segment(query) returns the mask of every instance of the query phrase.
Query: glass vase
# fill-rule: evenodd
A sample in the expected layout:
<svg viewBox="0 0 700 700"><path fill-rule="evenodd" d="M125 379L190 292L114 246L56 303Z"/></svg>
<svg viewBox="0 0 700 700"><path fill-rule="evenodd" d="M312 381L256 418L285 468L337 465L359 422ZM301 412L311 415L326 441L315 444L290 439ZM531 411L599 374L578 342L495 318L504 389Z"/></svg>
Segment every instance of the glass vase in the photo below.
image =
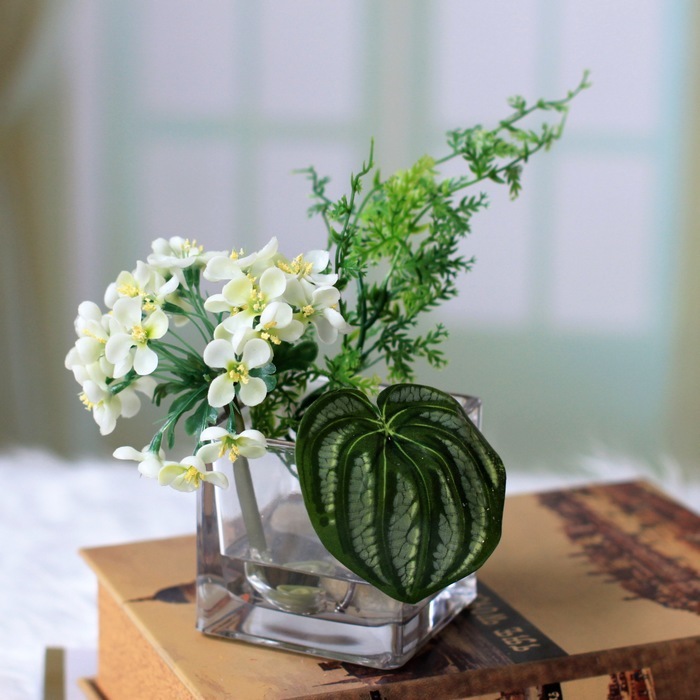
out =
<svg viewBox="0 0 700 700"><path fill-rule="evenodd" d="M294 443L270 440L268 455L258 460L219 460L212 468L225 472L231 485L226 491L205 482L199 492L197 544L197 627L204 633L382 669L396 668L404 664L432 637L476 598L476 577L474 573L414 605L397 602L348 570L325 549L314 531L305 508L294 464ZM456 395L468 415L478 427L481 419L481 400Z"/></svg>

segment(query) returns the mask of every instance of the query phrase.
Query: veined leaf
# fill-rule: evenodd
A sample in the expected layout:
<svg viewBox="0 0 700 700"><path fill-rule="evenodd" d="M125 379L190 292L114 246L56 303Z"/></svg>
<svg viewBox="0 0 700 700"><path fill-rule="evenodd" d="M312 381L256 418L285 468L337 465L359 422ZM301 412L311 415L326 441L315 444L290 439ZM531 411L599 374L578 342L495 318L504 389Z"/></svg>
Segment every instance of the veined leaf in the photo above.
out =
<svg viewBox="0 0 700 700"><path fill-rule="evenodd" d="M479 568L494 550L500 538L505 489L505 471L501 460L452 396L424 385L398 384L381 391L376 406L360 391L345 389L325 393L306 410L298 432L296 454L302 492L313 525L325 547L349 569L390 596L405 603L415 603Z"/></svg>

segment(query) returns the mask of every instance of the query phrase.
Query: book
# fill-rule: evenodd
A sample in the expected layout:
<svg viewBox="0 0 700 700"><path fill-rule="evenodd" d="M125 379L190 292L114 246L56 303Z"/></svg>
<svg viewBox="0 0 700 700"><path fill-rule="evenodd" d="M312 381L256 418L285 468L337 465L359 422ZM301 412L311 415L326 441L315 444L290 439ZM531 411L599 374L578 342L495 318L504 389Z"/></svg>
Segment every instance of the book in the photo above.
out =
<svg viewBox="0 0 700 700"><path fill-rule="evenodd" d="M557 698L561 700L628 698L693 699L700 697L700 518L642 481L511 497L506 500L503 537L497 551L478 573L479 594L474 604L428 643L427 647L400 670L382 671L203 635L195 629L195 537L175 538L84 550L83 555L98 577L100 627L97 674L93 687L109 700L152 698L357 698L383 700L414 697L457 698Z"/></svg>
<svg viewBox="0 0 700 700"><path fill-rule="evenodd" d="M45 650L43 700L85 700L86 696L91 700L97 697L84 679L94 674L97 668L97 652L93 649L85 649L50 647Z"/></svg>

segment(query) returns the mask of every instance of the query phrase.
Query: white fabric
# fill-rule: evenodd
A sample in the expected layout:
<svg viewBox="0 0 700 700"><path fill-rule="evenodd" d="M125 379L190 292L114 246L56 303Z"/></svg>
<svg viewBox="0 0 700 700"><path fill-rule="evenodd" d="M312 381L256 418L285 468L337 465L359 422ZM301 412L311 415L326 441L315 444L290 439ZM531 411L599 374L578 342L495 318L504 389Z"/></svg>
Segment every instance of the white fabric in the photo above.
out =
<svg viewBox="0 0 700 700"><path fill-rule="evenodd" d="M0 697L4 700L40 699L41 695L44 651L48 645L74 649L96 649L97 640L96 579L77 553L77 549L194 532L196 512L195 495L176 492L139 476L136 466L109 459L71 463L42 452L22 451L0 455L0 539L2 550L0 577ZM509 493L535 491L598 480L616 481L643 476L658 481L647 467L622 459L602 456L582 460L578 474L521 474L511 468L509 475ZM665 468L664 489L700 511L700 488L683 483L671 468Z"/></svg>
<svg viewBox="0 0 700 700"><path fill-rule="evenodd" d="M45 453L22 451L0 456L0 482L5 486L0 493L0 540L3 544L0 572L0 697L5 700L41 699L43 679L43 655L46 647L97 648L96 579L78 553L77 549L195 532L196 497L160 487L155 482L140 477L135 466L111 460L74 463L60 460Z"/></svg>

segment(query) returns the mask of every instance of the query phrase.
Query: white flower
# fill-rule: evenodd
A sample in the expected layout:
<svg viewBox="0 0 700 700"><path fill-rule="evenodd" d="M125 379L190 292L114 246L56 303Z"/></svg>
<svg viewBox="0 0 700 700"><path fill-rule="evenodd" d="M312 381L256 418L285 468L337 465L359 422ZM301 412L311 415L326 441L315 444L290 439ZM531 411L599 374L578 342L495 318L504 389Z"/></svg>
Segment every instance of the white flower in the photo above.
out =
<svg viewBox="0 0 700 700"><path fill-rule="evenodd" d="M83 389L80 398L88 410L92 411L94 420L99 425L101 435L107 435L115 429L117 419L122 416L128 418L137 414L140 409L140 400L135 391L139 391L151 397L156 383L150 378L143 376L117 394L112 394L105 381L97 375L99 362L85 368L90 377L82 385Z"/></svg>
<svg viewBox="0 0 700 700"><path fill-rule="evenodd" d="M263 457L267 452L267 443L263 434L256 430L243 430L240 434L230 433L222 427L215 426L204 429L199 437L201 441L213 441L197 450L197 455L206 463L212 463L226 454L232 463L240 456L252 459Z"/></svg>
<svg viewBox="0 0 700 700"><path fill-rule="evenodd" d="M103 314L98 305L90 301L84 301L78 307L78 315L74 322L75 331L78 336L89 335L94 328L100 334L103 329Z"/></svg>
<svg viewBox="0 0 700 700"><path fill-rule="evenodd" d="M293 343L303 335L305 328L304 324L294 318L292 308L284 302L274 301L266 306L260 317L259 322L255 329L261 338L277 345L283 341Z"/></svg>
<svg viewBox="0 0 700 700"><path fill-rule="evenodd" d="M206 266L202 274L205 279L216 282L226 280L230 280L245 274L243 270L251 264L255 258L255 253L246 257L241 257L243 250L239 253L234 251L227 255L222 253L211 257Z"/></svg>
<svg viewBox="0 0 700 700"><path fill-rule="evenodd" d="M147 262L151 265L158 268L169 269L175 268L182 269L189 267L197 263L202 263L204 254L203 246L197 244L196 240L185 239L176 236L169 239L161 238L156 239L152 244L153 253L147 257Z"/></svg>
<svg viewBox="0 0 700 700"><path fill-rule="evenodd" d="M216 313L226 311L232 315L222 322L226 329L233 334L239 327L253 327L256 318L262 314L269 303L276 300L284 294L287 282L284 274L280 269L272 267L265 270L258 281L246 275L234 278L225 285L221 294L211 296L205 304L205 308Z"/></svg>
<svg viewBox="0 0 700 700"><path fill-rule="evenodd" d="M128 373L132 367L139 375L149 375L157 368L158 356L148 345L149 340L160 339L168 331L168 318L159 308L142 320L141 300L137 297L120 299L115 303L112 319L111 335L106 344L105 353L108 361L115 365L114 377L121 377Z"/></svg>
<svg viewBox="0 0 700 700"><path fill-rule="evenodd" d="M139 463L138 470L142 475L151 478L157 478L160 471L164 465L164 461L165 455L163 449L156 453L150 450L148 446L144 447L141 452L132 447L126 446L117 448L113 453L113 456L118 459L135 461Z"/></svg>
<svg viewBox="0 0 700 700"><path fill-rule="evenodd" d="M277 257L278 241L274 236L261 250L246 256L242 250L238 252L234 250L230 254L218 253L210 258L203 273L204 278L211 281L217 281L230 280L240 276L244 273L249 273L256 277L273 265Z"/></svg>
<svg viewBox="0 0 700 700"><path fill-rule="evenodd" d="M208 403L214 407L222 407L234 400L237 386L240 399L246 406L255 406L263 401L267 393L266 383L260 378L249 376L249 370L267 365L272 357L271 345L259 338L253 338L244 344L239 358L231 342L221 339L215 339L206 346L203 355L204 363L213 368L223 368L225 372L216 377L209 386L208 395Z"/></svg>
<svg viewBox="0 0 700 700"><path fill-rule="evenodd" d="M105 346L109 336L109 316L103 314L97 305L92 302L87 301L81 303L78 308L78 315L75 320L74 325L76 332L79 337L66 359L66 367L71 369L71 364L75 364L78 356L81 363L88 364L96 361L104 355Z"/></svg>
<svg viewBox="0 0 700 700"><path fill-rule="evenodd" d="M159 271L139 260L133 273L124 271L119 274L116 281L109 285L105 294L105 304L111 309L118 299L138 297L142 300L142 310L148 313L162 307L166 297L174 293L179 284L178 278L174 276L167 281Z"/></svg>
<svg viewBox="0 0 700 700"><path fill-rule="evenodd" d="M347 333L352 329L337 309L340 298L340 293L335 287L329 286L317 287L309 294L299 280L289 280L285 295L285 299L295 305L300 311L298 318L302 321L313 323L316 328L319 338L323 343L330 344L335 342L339 333Z"/></svg>
<svg viewBox="0 0 700 700"><path fill-rule="evenodd" d="M197 456L190 456L184 458L180 463L172 462L167 462L159 472L158 479L160 485L168 485L177 490L185 492L190 492L198 489L203 481L211 483L222 488L228 488L228 479L223 473L214 471L206 471L206 467L202 459Z"/></svg>
<svg viewBox="0 0 700 700"><path fill-rule="evenodd" d="M79 352L79 345L80 341L78 341L75 347L71 349L66 357L65 364L66 368L72 371L77 382L82 386L86 381L91 380L106 385L108 379L112 379L114 369L113 365L107 361L104 356L99 357L96 361L84 361Z"/></svg>
<svg viewBox="0 0 700 700"><path fill-rule="evenodd" d="M316 286L332 286L338 281L338 275L334 273L323 274L330 262L330 255L328 251L324 250L313 250L298 256L291 261L278 261L277 266L291 278L295 278L304 283Z"/></svg>

